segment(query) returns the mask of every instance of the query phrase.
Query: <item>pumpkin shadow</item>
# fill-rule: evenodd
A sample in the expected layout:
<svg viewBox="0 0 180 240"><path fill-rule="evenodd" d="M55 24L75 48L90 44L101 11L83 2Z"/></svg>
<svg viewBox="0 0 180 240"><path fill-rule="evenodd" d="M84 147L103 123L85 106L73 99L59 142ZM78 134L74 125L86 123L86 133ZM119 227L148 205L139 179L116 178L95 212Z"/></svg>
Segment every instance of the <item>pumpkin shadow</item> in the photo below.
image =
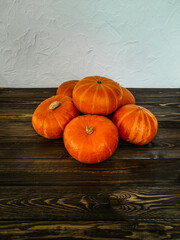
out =
<svg viewBox="0 0 180 240"><path fill-rule="evenodd" d="M134 145L121 140L120 139L119 144L115 152L111 157L104 161L100 163L96 164L86 164L79 162L72 157L70 155L65 148L62 139L54 140L43 139L43 141L39 138L39 142L36 145L34 151L35 156L27 166L27 171L29 167L33 171L37 173L37 177L33 179L38 183L42 181L44 185L45 183L51 186L54 182L58 185L80 185L84 186L88 185L95 186L108 185L133 184L141 182L146 182L151 173L152 175L154 166L151 159L155 156L147 157L147 152L151 152L152 148L152 145L140 146Z"/></svg>

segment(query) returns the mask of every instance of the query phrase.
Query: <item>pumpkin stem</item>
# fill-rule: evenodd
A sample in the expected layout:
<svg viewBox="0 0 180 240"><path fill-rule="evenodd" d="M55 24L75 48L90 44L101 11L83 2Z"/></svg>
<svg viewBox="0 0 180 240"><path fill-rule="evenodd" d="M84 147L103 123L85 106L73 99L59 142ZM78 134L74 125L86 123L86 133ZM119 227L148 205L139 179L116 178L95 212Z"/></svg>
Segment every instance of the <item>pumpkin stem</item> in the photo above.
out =
<svg viewBox="0 0 180 240"><path fill-rule="evenodd" d="M88 134L92 134L93 132L93 128L90 126L86 126L86 133Z"/></svg>
<svg viewBox="0 0 180 240"><path fill-rule="evenodd" d="M142 111L143 108L139 106L139 110L140 108Z"/></svg>
<svg viewBox="0 0 180 240"><path fill-rule="evenodd" d="M102 84L102 81L97 81L98 84Z"/></svg>
<svg viewBox="0 0 180 240"><path fill-rule="evenodd" d="M49 109L52 110L54 110L59 107L62 103L59 101L55 101L53 102L49 105Z"/></svg>

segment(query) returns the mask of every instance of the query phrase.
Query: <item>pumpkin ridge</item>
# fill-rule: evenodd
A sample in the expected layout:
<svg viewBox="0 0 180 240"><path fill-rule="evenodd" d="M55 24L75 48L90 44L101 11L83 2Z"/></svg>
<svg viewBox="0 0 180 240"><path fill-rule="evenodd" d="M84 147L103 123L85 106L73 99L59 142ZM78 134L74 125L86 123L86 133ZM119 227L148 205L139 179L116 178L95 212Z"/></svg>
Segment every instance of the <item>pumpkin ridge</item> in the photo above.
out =
<svg viewBox="0 0 180 240"><path fill-rule="evenodd" d="M157 124L156 126L157 122L156 118L155 120L148 115L150 121L151 127L152 129L156 129L156 131L153 131L151 135L150 135L152 138L152 135L155 136L157 132Z"/></svg>
<svg viewBox="0 0 180 240"><path fill-rule="evenodd" d="M136 137L135 142L137 142L138 145L143 139L143 136L146 131L145 130L144 128L142 132L139 132L142 134L140 134ZM139 111L139 119L141 114L142 118L141 123L143 123L144 119L144 115L143 111Z"/></svg>
<svg viewBox="0 0 180 240"><path fill-rule="evenodd" d="M83 141L79 147L78 152L78 158L80 158L80 155L82 151L81 151L83 147L84 143Z"/></svg>
<svg viewBox="0 0 180 240"><path fill-rule="evenodd" d="M137 129L136 132L134 128L133 130L133 126L135 129L139 120L140 114L141 116L141 111L137 111L137 115L134 120L132 127L131 125L131 130L129 135L128 137L130 140L133 136L135 131L136 133L133 139L133 140L137 138L138 134L138 133Z"/></svg>
<svg viewBox="0 0 180 240"><path fill-rule="evenodd" d="M62 109L63 112L64 110L65 116L67 113L70 117L74 117L72 119L75 117L71 114L71 111L67 111L66 109ZM63 104L66 104L67 105L68 103L71 108L71 102L67 102L67 101Z"/></svg>
<svg viewBox="0 0 180 240"><path fill-rule="evenodd" d="M129 115L134 112L134 109L130 111L125 113L121 119L117 122L117 127L119 128L120 125L125 118Z"/></svg>
<svg viewBox="0 0 180 240"><path fill-rule="evenodd" d="M69 116L72 116L68 113L71 112L66 110L68 109L61 109L61 113L64 117L64 119L69 121ZM68 115L68 116L67 117L67 115Z"/></svg>
<svg viewBox="0 0 180 240"><path fill-rule="evenodd" d="M68 99L68 102L71 102L72 102L72 98L68 96L62 95L61 94L62 97L61 102L64 103L62 102L67 102L67 101L64 101L64 99Z"/></svg>
<svg viewBox="0 0 180 240"><path fill-rule="evenodd" d="M148 122L146 114L145 115L143 111L144 120L145 124L146 127L142 136L142 140L137 144L142 145L144 142L148 137L149 136L150 136L149 122ZM148 133L148 134L145 133L149 132Z"/></svg>
<svg viewBox="0 0 180 240"><path fill-rule="evenodd" d="M45 116L43 124L43 133L46 138L49 138L45 127L45 121L46 123L48 116L49 118L49 113L51 112L48 112ZM49 109L49 104L51 104L51 102L48 98L47 101L48 107ZM45 99L45 101L46 101L46 100ZM49 100L49 101L48 102L48 100Z"/></svg>
<svg viewBox="0 0 180 240"><path fill-rule="evenodd" d="M69 88L69 85L67 85L64 91L63 95L67 94L69 90L70 86Z"/></svg>
<svg viewBox="0 0 180 240"><path fill-rule="evenodd" d="M49 114L47 114L44 119L43 126L43 133L46 138L49 138L45 128L45 121L47 121L47 118Z"/></svg>
<svg viewBox="0 0 180 240"><path fill-rule="evenodd" d="M116 139L116 137L112 135L111 136L112 139Z"/></svg>
<svg viewBox="0 0 180 240"><path fill-rule="evenodd" d="M96 82L96 77L95 79L96 76L91 77L93 76L89 76L84 78L80 81L84 81L82 82L86 81L89 82L87 81Z"/></svg>
<svg viewBox="0 0 180 240"><path fill-rule="evenodd" d="M82 100L81 100L89 90L95 86L95 84L94 84L90 86L88 86L90 87L86 89L80 97L79 99L80 105L79 107L81 110L82 106Z"/></svg>
<svg viewBox="0 0 180 240"><path fill-rule="evenodd" d="M148 115L146 115L146 117L148 124L148 130L147 139L150 137L151 133L151 125Z"/></svg>
<svg viewBox="0 0 180 240"><path fill-rule="evenodd" d="M106 141L105 143L106 147L109 151L110 155L110 157L113 153L109 146L108 145Z"/></svg>
<svg viewBox="0 0 180 240"><path fill-rule="evenodd" d="M154 123L155 128L159 127L158 126L158 123L156 117L149 111L150 112L146 111L148 114L148 116L151 120L151 117Z"/></svg>
<svg viewBox="0 0 180 240"><path fill-rule="evenodd" d="M115 94L114 95L114 91L106 85L105 87L107 87L112 93L115 99L116 103L116 110L119 106L118 101ZM121 98L122 98L122 97L121 96Z"/></svg>
<svg viewBox="0 0 180 240"><path fill-rule="evenodd" d="M121 92L121 96L122 95L122 91L120 86L118 84L117 87L114 83L113 86L116 90L117 90ZM105 85L108 86L112 87L112 83L109 83L109 82Z"/></svg>
<svg viewBox="0 0 180 240"><path fill-rule="evenodd" d="M102 85L102 89L103 89L105 95L106 105L107 106L106 111L106 115L109 111L109 109L110 101L108 97L108 95L105 89L104 85Z"/></svg>
<svg viewBox="0 0 180 240"><path fill-rule="evenodd" d="M156 119L153 113L151 112L147 109L143 108L143 112L144 110L147 114L149 116L154 119Z"/></svg>
<svg viewBox="0 0 180 240"><path fill-rule="evenodd" d="M154 121L152 120L151 122L150 116L149 118L149 114L147 117L149 121L150 130L151 129L153 129L152 124L153 126ZM150 132L149 137L148 135L147 140L148 142L150 138L151 140L153 133L154 132ZM155 124L154 125L155 127ZM155 133L155 135L156 135L156 134Z"/></svg>
<svg viewBox="0 0 180 240"><path fill-rule="evenodd" d="M135 104L136 101L134 96L133 95L127 88L121 87L123 95L122 98L122 105L133 104Z"/></svg>
<svg viewBox="0 0 180 240"><path fill-rule="evenodd" d="M71 138L67 138L69 139L66 139L65 146L67 146L71 140ZM67 132L67 131L66 130L66 132ZM64 134L63 133L63 135L64 135Z"/></svg>
<svg viewBox="0 0 180 240"><path fill-rule="evenodd" d="M95 101L98 90L98 87L100 86L96 86L96 88L95 92L93 96L92 103L92 113L94 113L94 108L95 106L94 101Z"/></svg>
<svg viewBox="0 0 180 240"><path fill-rule="evenodd" d="M62 95L70 97L72 97L72 93L76 82L77 84L78 80L69 80L71 81L66 81L62 83L61 83L56 92L56 95Z"/></svg>
<svg viewBox="0 0 180 240"><path fill-rule="evenodd" d="M75 93L81 89L82 88L86 86L87 85L89 85L88 81L87 83L83 83L83 85L77 86L79 85L75 86L74 91ZM94 84L95 86L95 83Z"/></svg>
<svg viewBox="0 0 180 240"><path fill-rule="evenodd" d="M54 117L56 120L59 126L62 130L63 132L63 128L61 124L58 120L56 116L56 113L54 112L52 112Z"/></svg>

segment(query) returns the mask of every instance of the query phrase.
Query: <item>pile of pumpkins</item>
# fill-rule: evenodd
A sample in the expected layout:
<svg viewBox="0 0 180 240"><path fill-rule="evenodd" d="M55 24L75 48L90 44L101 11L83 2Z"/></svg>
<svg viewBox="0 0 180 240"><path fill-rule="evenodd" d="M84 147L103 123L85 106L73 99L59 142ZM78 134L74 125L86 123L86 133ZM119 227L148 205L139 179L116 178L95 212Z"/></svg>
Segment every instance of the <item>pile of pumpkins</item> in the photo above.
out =
<svg viewBox="0 0 180 240"><path fill-rule="evenodd" d="M79 81L75 80L65 82L61 84L57 90L56 96L52 96L41 103L34 112L32 118L32 123L33 127L38 134L49 139L54 139L63 138L64 144L67 150L72 157L81 162L91 164L101 162L109 158L115 151L118 145L119 140L119 136L124 140L134 144L141 145L149 143L156 135L158 128L158 123L156 118L150 111L143 107L135 104L135 99L131 92L125 88L121 87L118 83L108 78L97 76L88 76Z"/></svg>

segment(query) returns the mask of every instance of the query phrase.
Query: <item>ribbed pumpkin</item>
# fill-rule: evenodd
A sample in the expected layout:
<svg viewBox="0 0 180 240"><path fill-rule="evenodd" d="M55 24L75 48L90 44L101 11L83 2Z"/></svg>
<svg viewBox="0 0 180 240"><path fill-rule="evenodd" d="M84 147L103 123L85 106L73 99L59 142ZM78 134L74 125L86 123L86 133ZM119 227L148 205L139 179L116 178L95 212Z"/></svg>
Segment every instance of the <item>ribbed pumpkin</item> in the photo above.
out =
<svg viewBox="0 0 180 240"><path fill-rule="evenodd" d="M156 118L150 111L143 107L131 104L127 105L125 105L118 109L114 114L112 119L119 131L120 137L124 140L134 144L141 145L143 145L149 143L155 136L157 132L158 128L158 123Z"/></svg>
<svg viewBox="0 0 180 240"><path fill-rule="evenodd" d="M53 139L61 138L63 136L63 132L65 127L67 123L75 117L79 115L78 111L74 105L71 98L67 96L59 95L58 95L47 99L40 104L36 109L32 117L32 123L33 127L38 134L46 138Z"/></svg>
<svg viewBox="0 0 180 240"><path fill-rule="evenodd" d="M121 105L122 99L122 91L119 85L114 81L110 79L104 77L96 76L91 76L83 79L78 82L74 88L73 93L73 101L78 110L83 113L88 114L94 114L107 115L113 112Z"/></svg>
<svg viewBox="0 0 180 240"><path fill-rule="evenodd" d="M63 95L67 96L72 97L72 92L74 88L78 81L79 80L69 80L71 81L67 81L63 83L59 86L57 90L56 95Z"/></svg>
<svg viewBox="0 0 180 240"><path fill-rule="evenodd" d="M84 163L92 164L96 163L101 162L108 158L113 154L117 147L119 139L119 136L117 128L112 121L107 118L103 116L95 115L82 115L84 116L79 116L70 121L65 128L63 136L65 146L70 155L77 160Z"/></svg>
<svg viewBox="0 0 180 240"><path fill-rule="evenodd" d="M135 99L132 93L127 89L123 87L121 87L122 91L123 91L122 104L121 105L131 104L135 104Z"/></svg>

